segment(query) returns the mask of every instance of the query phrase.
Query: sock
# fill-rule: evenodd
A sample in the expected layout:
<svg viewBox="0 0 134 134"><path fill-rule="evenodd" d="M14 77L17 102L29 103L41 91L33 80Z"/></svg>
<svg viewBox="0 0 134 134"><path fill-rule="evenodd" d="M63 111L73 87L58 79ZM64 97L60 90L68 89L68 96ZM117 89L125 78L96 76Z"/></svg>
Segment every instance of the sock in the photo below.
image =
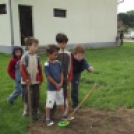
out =
<svg viewBox="0 0 134 134"><path fill-rule="evenodd" d="M66 114L65 112L62 116L64 117L68 115Z"/></svg>
<svg viewBox="0 0 134 134"><path fill-rule="evenodd" d="M24 110L27 111L28 111L28 105L24 105Z"/></svg>

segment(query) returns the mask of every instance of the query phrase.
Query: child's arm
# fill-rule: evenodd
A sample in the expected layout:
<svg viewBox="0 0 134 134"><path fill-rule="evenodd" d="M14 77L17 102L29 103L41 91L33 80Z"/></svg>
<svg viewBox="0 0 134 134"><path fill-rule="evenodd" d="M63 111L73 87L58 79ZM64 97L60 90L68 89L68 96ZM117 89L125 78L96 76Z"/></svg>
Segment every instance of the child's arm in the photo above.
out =
<svg viewBox="0 0 134 134"><path fill-rule="evenodd" d="M57 85L58 85L56 81L51 77L50 69L47 63L46 63L44 67L44 72L46 76L46 77L50 83L51 83L56 86L57 89Z"/></svg>
<svg viewBox="0 0 134 134"><path fill-rule="evenodd" d="M57 90L60 90L61 86L62 86L61 83L59 85L51 76L47 75L49 76L46 76L49 82L56 86Z"/></svg>
<svg viewBox="0 0 134 134"><path fill-rule="evenodd" d="M50 76L46 76L49 82L56 86L57 84L56 80L55 82L54 79Z"/></svg>
<svg viewBox="0 0 134 134"><path fill-rule="evenodd" d="M30 84L31 83L28 75L25 63L25 60L23 56L21 59L20 70L21 76L23 81L27 83L25 84Z"/></svg>
<svg viewBox="0 0 134 134"><path fill-rule="evenodd" d="M68 78L68 82L71 82L72 81L73 73L73 66L72 59L72 55L70 53L70 60L69 67Z"/></svg>
<svg viewBox="0 0 134 134"><path fill-rule="evenodd" d="M40 81L42 83L43 82L43 78L42 67L40 63L38 66Z"/></svg>
<svg viewBox="0 0 134 134"><path fill-rule="evenodd" d="M60 79L60 84L62 88L64 77L63 72L61 72L60 77L61 81Z"/></svg>
<svg viewBox="0 0 134 134"><path fill-rule="evenodd" d="M15 61L12 59L11 59L8 65L7 71L9 75L12 79L15 79Z"/></svg>
<svg viewBox="0 0 134 134"><path fill-rule="evenodd" d="M63 85L64 78L63 69L61 65L61 63L59 63L60 73L60 84L57 84L57 89L59 89L60 90Z"/></svg>
<svg viewBox="0 0 134 134"><path fill-rule="evenodd" d="M84 69L85 69L91 72L93 71L93 67L90 66L84 58L83 61L83 65Z"/></svg>

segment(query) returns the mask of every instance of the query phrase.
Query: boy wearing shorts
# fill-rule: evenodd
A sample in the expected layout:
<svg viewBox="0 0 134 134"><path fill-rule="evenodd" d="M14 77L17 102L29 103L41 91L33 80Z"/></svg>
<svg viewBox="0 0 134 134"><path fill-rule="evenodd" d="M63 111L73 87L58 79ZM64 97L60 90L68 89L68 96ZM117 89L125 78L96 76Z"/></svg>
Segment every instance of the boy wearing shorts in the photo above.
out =
<svg viewBox="0 0 134 134"><path fill-rule="evenodd" d="M66 115L64 113L64 104L63 87L63 72L60 61L56 60L58 55L58 53L60 49L58 46L51 44L46 47L46 53L48 57L48 59L45 64L44 66L44 70L47 80L47 92L46 109L46 115L44 121L45 123L46 121L47 126L51 126L55 123L51 120L50 115L50 110L53 109L54 104L56 103L56 105L60 107L61 113L61 117L63 120L65 116L66 118Z"/></svg>

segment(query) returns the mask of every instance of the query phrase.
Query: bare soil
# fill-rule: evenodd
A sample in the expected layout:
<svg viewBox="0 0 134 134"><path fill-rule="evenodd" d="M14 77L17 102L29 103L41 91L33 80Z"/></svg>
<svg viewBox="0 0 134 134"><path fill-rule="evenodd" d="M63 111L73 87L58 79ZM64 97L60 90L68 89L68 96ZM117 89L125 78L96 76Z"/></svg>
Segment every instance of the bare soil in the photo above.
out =
<svg viewBox="0 0 134 134"><path fill-rule="evenodd" d="M115 111L111 111L97 110L90 108L86 109L81 109L79 113L77 113L73 116L76 118L69 123L71 124L66 127L62 128L61 128L57 126L57 125L60 120L60 116L58 116L54 117L54 121L55 123L53 126L49 127L48 128L44 122L43 124L43 119L44 115L41 115L39 121L33 123L33 125L30 129L29 127L27 134L134 134L134 109L126 109L120 108Z"/></svg>

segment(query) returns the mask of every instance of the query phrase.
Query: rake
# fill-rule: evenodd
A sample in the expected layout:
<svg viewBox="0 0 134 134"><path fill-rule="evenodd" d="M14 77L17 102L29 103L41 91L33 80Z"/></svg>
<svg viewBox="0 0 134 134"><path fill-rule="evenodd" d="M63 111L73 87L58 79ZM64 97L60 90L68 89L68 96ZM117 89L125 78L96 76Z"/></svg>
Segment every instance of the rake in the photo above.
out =
<svg viewBox="0 0 134 134"><path fill-rule="evenodd" d="M67 119L63 121L60 121L58 124L59 127L65 127L69 125L70 123L69 119L70 120L71 118L71 120L75 118L73 117L72 117L81 106L88 98L92 93L95 88L96 88L96 83L91 90L89 92L84 98L74 111L73 111Z"/></svg>

